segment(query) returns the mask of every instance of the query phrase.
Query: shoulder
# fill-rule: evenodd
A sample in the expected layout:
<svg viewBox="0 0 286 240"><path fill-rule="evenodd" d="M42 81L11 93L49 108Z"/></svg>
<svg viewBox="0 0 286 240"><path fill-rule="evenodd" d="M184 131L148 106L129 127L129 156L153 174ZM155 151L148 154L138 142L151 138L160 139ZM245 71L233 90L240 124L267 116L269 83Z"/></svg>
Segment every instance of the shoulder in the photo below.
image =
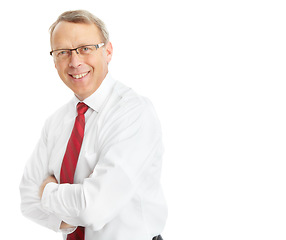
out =
<svg viewBox="0 0 286 240"><path fill-rule="evenodd" d="M117 82L110 97L105 106L98 119L98 130L99 148L103 149L111 144L128 141L132 139L136 142L139 142L143 139L157 139L161 139L161 127L152 103L148 98L140 95L130 88L119 82Z"/></svg>
<svg viewBox="0 0 286 240"><path fill-rule="evenodd" d="M109 127L113 126L116 127L120 126L123 127L127 127L133 124L140 125L143 123L147 124L149 122L158 125L159 121L152 103L149 99L139 94L131 88L117 81L115 84L113 91L110 98L104 111L102 120L104 125Z"/></svg>
<svg viewBox="0 0 286 240"><path fill-rule="evenodd" d="M122 83L117 81L115 84L112 95L111 100L110 98L111 104L110 113L119 114L128 114L126 115L135 114L141 114L145 112L152 111L150 112L154 111L154 108L152 103L148 98L143 96L139 94L135 91L132 88L128 87Z"/></svg>

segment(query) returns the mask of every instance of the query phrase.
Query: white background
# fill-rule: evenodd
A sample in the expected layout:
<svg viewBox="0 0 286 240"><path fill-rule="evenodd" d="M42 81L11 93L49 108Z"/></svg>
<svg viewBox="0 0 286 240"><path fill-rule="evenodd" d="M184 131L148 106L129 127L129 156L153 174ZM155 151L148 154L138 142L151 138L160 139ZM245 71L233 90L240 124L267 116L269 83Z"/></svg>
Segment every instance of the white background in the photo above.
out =
<svg viewBox="0 0 286 240"><path fill-rule="evenodd" d="M151 0L140 1L130 0L103 0L11 1L1 3L1 49L1 125L1 186L0 211L2 220L1 227L10 235L9 239L62 239L61 235L37 225L22 216L20 210L20 200L18 188L24 166L37 141L46 118L72 97L72 93L58 78L50 53L48 28L63 11L75 9L87 9L105 21L110 33L115 55L110 65L110 71L114 77L152 100L161 121L164 134L165 151L162 181L169 207L169 216L163 235L166 240L188 239L192 240L231 239L286 239L286 233L285 155L286 137L286 84L285 80L286 52L286 8L283 1L271 0L214 1L210 0L185 1Z"/></svg>

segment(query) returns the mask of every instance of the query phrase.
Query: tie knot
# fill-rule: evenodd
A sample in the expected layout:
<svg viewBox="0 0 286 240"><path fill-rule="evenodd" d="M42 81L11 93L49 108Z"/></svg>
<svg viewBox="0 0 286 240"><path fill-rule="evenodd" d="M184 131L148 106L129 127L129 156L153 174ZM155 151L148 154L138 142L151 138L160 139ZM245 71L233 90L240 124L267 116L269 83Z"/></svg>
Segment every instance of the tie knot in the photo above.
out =
<svg viewBox="0 0 286 240"><path fill-rule="evenodd" d="M77 105L77 109L78 115L85 114L85 113L88 109L89 108L85 103L81 102L80 101Z"/></svg>

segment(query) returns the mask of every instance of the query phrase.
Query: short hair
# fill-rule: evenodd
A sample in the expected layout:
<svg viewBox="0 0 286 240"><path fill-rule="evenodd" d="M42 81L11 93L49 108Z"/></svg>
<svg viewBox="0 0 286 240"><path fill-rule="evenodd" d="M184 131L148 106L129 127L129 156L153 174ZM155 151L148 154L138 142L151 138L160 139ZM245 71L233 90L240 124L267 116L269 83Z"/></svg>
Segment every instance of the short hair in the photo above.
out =
<svg viewBox="0 0 286 240"><path fill-rule="evenodd" d="M102 40L105 44L109 42L109 33L103 21L89 12L85 10L74 10L72 11L67 11L61 14L55 22L51 25L49 29L50 31L50 39L52 39L52 35L56 26L61 22L64 21L74 23L78 23L95 24L101 32L101 36Z"/></svg>

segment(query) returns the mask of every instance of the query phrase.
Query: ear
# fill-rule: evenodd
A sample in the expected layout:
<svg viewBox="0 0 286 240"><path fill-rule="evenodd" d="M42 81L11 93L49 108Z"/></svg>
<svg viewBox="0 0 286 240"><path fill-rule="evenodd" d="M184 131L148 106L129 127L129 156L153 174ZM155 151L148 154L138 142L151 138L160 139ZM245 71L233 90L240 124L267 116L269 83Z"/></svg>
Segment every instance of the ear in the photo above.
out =
<svg viewBox="0 0 286 240"><path fill-rule="evenodd" d="M108 42L106 45L105 49L106 49L105 53L106 51L107 63L109 63L111 61L113 53L113 47L111 42Z"/></svg>

